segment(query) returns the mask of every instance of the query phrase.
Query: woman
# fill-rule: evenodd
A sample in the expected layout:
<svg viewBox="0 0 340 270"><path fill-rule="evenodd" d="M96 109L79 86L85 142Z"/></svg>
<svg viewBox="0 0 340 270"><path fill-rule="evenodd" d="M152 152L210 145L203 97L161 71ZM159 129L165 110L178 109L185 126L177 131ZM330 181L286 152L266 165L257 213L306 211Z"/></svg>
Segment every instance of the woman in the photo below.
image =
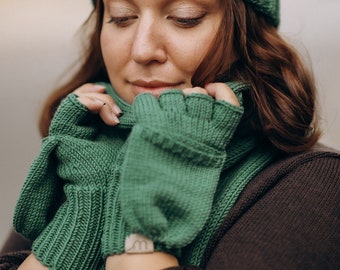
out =
<svg viewBox="0 0 340 270"><path fill-rule="evenodd" d="M340 158L338 154L312 148L319 138L315 112L315 88L311 75L306 71L294 50L281 39L276 29L279 23L279 2L274 0L231 0L145 1L105 0L96 2L91 18L95 23L84 64L68 84L54 92L46 103L41 119L41 132L44 137L42 149L32 166L16 207L14 221L15 229L33 241L32 252L18 269L128 269L185 269L185 265L207 269L237 269L258 268L335 269L339 264L338 231Z"/></svg>

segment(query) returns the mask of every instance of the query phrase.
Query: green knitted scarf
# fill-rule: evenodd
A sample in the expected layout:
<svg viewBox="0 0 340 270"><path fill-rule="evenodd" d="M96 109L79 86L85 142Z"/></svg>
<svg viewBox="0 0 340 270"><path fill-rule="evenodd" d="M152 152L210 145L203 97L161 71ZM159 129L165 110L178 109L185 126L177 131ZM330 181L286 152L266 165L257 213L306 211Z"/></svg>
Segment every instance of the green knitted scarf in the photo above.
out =
<svg viewBox="0 0 340 270"><path fill-rule="evenodd" d="M247 184L261 171L273 161L277 154L274 149L260 144L251 133L249 129L249 123L245 123L240 124L226 150L227 156L223 166L223 170L215 194L212 210L208 219L203 229L191 243L182 250L182 256L180 261L181 265L194 265L199 266L203 257L206 248L214 233L222 223L237 200L240 194ZM109 93L124 112L124 115L120 119L122 127L133 127L135 120L130 105L120 99L111 86L106 85ZM241 100L240 95L242 91L246 91L242 85L241 89L235 85L238 83L229 83L229 87L236 88L236 93ZM241 90L239 93L237 90Z"/></svg>

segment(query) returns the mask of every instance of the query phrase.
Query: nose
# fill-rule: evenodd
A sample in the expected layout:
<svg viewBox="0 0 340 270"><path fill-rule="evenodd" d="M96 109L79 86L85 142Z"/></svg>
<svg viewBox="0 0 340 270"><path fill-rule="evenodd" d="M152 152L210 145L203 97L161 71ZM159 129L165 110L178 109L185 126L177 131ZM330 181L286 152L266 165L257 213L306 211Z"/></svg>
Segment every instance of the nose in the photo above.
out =
<svg viewBox="0 0 340 270"><path fill-rule="evenodd" d="M160 25L152 16L144 17L139 18L138 26L137 26L135 31L131 54L132 59L137 63L145 65L152 63L164 63L167 59L167 55L165 47L164 37L165 33L162 30Z"/></svg>

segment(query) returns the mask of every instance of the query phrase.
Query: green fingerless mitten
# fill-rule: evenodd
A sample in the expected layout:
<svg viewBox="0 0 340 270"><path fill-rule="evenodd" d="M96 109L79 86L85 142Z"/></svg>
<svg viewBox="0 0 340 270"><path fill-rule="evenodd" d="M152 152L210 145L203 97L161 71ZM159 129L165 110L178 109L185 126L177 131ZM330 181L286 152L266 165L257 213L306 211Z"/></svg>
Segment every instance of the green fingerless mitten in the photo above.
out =
<svg viewBox="0 0 340 270"><path fill-rule="evenodd" d="M103 263L101 259L100 248L100 242L104 220L104 208L107 183L111 176L112 163L116 156L118 147L111 144L123 143L98 134L97 128L92 121L94 116L78 101L75 95L70 94L61 104L51 124L50 133L48 137L44 139L40 154L33 164L18 201L15 212L14 223L16 230L31 239L35 239L32 250L35 256L45 265L52 269L99 269ZM60 195L57 191L63 186L66 199L55 214L51 216L49 212Z"/></svg>
<svg viewBox="0 0 340 270"><path fill-rule="evenodd" d="M18 232L30 239L35 239L47 225L50 221L51 217L55 213L52 208L59 202L62 195L60 192L63 184L62 180L58 176L56 172L58 161L55 156L55 150L59 143L60 136L74 135L84 139L92 139L96 134L96 129L90 124L92 117L88 112L86 108L77 101L76 96L72 94L62 102L52 121L50 128L50 135L43 139L41 149L39 154L32 164L28 175L16 205L14 217L14 226Z"/></svg>
<svg viewBox="0 0 340 270"><path fill-rule="evenodd" d="M133 104L136 123L128 140L126 154L123 162L121 176L120 199L122 214L133 233L144 235L153 241L157 249L171 252L189 244L201 230L209 215L215 191L226 156L226 147L235 132L243 113L243 108L234 106L222 101L216 101L208 95L194 94L185 97L181 91L170 91L164 93L157 99L148 93L137 96Z"/></svg>

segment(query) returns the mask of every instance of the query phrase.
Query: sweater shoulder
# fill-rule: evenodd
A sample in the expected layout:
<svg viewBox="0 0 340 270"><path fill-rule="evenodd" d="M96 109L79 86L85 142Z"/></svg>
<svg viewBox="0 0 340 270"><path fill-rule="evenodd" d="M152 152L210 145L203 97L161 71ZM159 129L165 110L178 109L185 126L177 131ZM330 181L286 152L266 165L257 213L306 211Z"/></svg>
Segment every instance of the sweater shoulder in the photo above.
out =
<svg viewBox="0 0 340 270"><path fill-rule="evenodd" d="M327 181L327 179L332 181L339 180L340 162L340 153L336 150L321 145L317 145L308 151L294 155L288 156L283 156L274 162L255 177L249 187L256 187L258 182L272 183L272 185L284 179L287 181L301 181L308 178L308 181L319 180Z"/></svg>
<svg viewBox="0 0 340 270"><path fill-rule="evenodd" d="M316 147L306 152L290 156L282 156L257 175L246 187L240 195L236 203L215 234L206 251L203 264L210 263L208 269L223 269L227 262L233 269L247 269L253 264L262 269L275 269L280 262L286 262L293 268L308 263L322 267L324 261L328 260L327 266L338 264L337 255L332 256L328 254L336 254L336 242L339 236L336 229L339 225L338 219L340 200L340 154L335 150L318 145ZM272 268L267 268L269 260ZM227 252L231 247L234 251ZM241 260L246 257L250 260Z"/></svg>
<svg viewBox="0 0 340 270"><path fill-rule="evenodd" d="M241 194L237 202L231 212L229 217L238 216L244 211L269 194L267 193L279 195L286 191L285 195L288 201L291 196L300 196L295 192L290 192L286 190L282 190L283 185L291 188L289 190L295 190L312 197L317 192L319 196L329 196L340 192L340 153L336 150L321 145L317 145L308 151L294 155L281 157L275 161L262 171L248 184Z"/></svg>

